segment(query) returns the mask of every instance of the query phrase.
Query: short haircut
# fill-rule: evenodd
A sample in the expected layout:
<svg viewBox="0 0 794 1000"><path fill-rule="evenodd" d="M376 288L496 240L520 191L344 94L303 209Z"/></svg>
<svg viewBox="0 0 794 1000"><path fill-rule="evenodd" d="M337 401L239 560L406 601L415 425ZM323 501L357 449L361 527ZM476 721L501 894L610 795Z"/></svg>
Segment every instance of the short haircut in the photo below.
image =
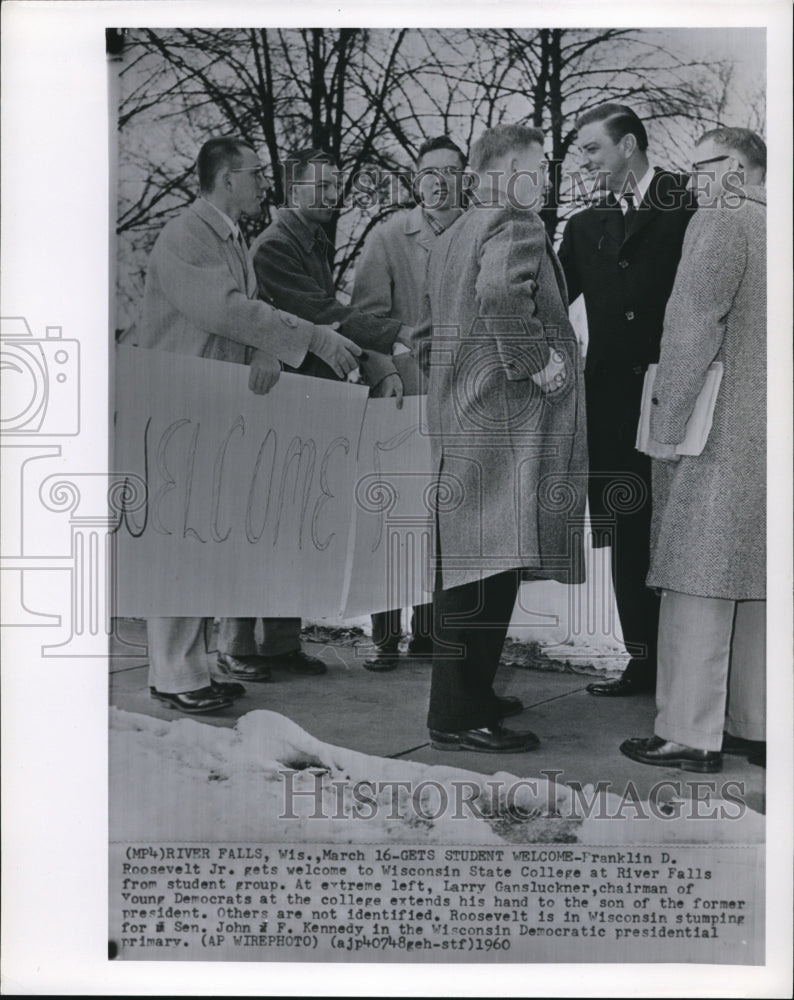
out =
<svg viewBox="0 0 794 1000"><path fill-rule="evenodd" d="M436 150L445 149L453 152L457 154L461 163L461 167L465 167L467 161L465 155L458 145L447 135L443 135L432 138L426 139L419 148L416 159L417 166L424 156Z"/></svg>
<svg viewBox="0 0 794 1000"><path fill-rule="evenodd" d="M625 105L613 103L607 103L592 109L582 114L576 122L577 131L589 124L603 122L606 131L614 143L619 142L625 135L630 134L636 138L638 148L644 153L648 147L648 139L646 130L641 120L631 108Z"/></svg>
<svg viewBox="0 0 794 1000"><path fill-rule="evenodd" d="M517 124L497 125L487 130L475 141L471 151L471 166L476 171L481 171L495 160L500 158L517 149L523 149L531 145L537 144L542 147L544 143L544 135L541 129Z"/></svg>
<svg viewBox="0 0 794 1000"><path fill-rule="evenodd" d="M214 190L217 174L224 167L238 168L242 160L242 152L251 148L248 143L241 139L232 137L217 137L209 140L203 144L198 154L196 165L200 191L205 194L210 193Z"/></svg>
<svg viewBox="0 0 794 1000"><path fill-rule="evenodd" d="M744 159L748 161L748 165L759 167L766 173L767 155L766 144L757 133L745 128L721 127L705 132L698 141L698 145L707 140L711 140L720 147L740 154Z"/></svg>
<svg viewBox="0 0 794 1000"><path fill-rule="evenodd" d="M293 151L284 159L282 166L284 181L284 189L287 193L295 181L302 179L308 174L310 165L316 163L327 164L335 168L337 164L331 154L319 148L306 148Z"/></svg>

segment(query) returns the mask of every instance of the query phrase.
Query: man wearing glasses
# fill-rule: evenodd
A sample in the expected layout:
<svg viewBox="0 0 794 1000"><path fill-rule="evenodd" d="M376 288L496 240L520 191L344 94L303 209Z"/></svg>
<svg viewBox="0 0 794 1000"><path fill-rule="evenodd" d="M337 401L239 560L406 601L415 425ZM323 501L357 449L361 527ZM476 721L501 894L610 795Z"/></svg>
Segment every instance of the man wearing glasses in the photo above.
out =
<svg viewBox="0 0 794 1000"><path fill-rule="evenodd" d="M412 329L418 321L429 255L436 240L462 215L463 185L466 160L463 151L446 135L426 140L419 149L413 188L417 206L407 211L394 213L370 234L356 267L352 301L358 308L395 319ZM364 661L364 668L374 671L391 671L398 663L402 613L400 608L372 614L372 637L377 651L375 657ZM396 396L399 407L403 395L417 395L426 391L424 378L404 343L398 340L393 350L394 371L373 387L372 396ZM429 660L432 656L432 604L414 607L408 653L409 658Z"/></svg>
<svg viewBox="0 0 794 1000"><path fill-rule="evenodd" d="M342 379L357 366L360 348L329 326L317 325L281 311L258 298L256 278L238 225L242 215L258 216L264 189L262 170L255 152L240 139L212 138L203 145L196 159L200 196L165 227L156 240L149 261L137 342L139 346L211 359L250 365L249 388L260 395L269 391L277 381L282 365L300 366L309 353L318 357ZM150 662L149 681L151 696L182 712L203 713L225 708L246 691L236 680L265 680L270 678L255 665L229 682L219 682L211 677L207 661L203 618L149 618L147 625Z"/></svg>
<svg viewBox="0 0 794 1000"><path fill-rule="evenodd" d="M578 141L583 157L582 169L594 178L596 201L568 220L559 254L572 303L582 293L587 314L588 342L585 376L590 474L589 505L595 547L610 546L612 579L624 642L631 659L619 680L588 684L591 695L613 697L655 691L659 597L645 585L649 558L651 510L651 459L635 450L644 376L649 364L657 362L665 309L674 282L684 235L695 205L684 176L650 167L647 153L648 139L644 125L632 109L624 105L606 104L586 112L577 122Z"/></svg>
<svg viewBox="0 0 794 1000"><path fill-rule="evenodd" d="M765 765L766 424L766 146L758 135L745 128L719 128L706 133L696 147L693 178L700 208L684 239L681 263L666 313L659 365L653 389L648 450L653 458L653 531L649 585L662 588L656 718L653 737L629 739L620 746L621 753L640 763L707 773L721 770L721 753L738 754L761 766ZM700 455L678 455L677 449L710 365L716 360L724 367L707 444Z"/></svg>

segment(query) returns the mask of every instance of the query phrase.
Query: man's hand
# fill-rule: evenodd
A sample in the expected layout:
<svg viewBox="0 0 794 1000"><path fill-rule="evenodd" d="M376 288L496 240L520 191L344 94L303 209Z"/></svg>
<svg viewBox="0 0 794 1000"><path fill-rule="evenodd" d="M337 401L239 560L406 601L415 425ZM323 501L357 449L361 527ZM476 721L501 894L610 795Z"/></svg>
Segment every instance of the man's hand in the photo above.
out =
<svg viewBox="0 0 794 1000"><path fill-rule="evenodd" d="M661 443L649 438L647 444L646 453L655 459L667 462L674 463L679 461L681 456L676 453L676 445L667 444Z"/></svg>
<svg viewBox="0 0 794 1000"><path fill-rule="evenodd" d="M270 391L280 378L281 368L279 361L270 355L261 350L255 350L250 363L248 386L251 391L259 395L263 395Z"/></svg>
<svg viewBox="0 0 794 1000"><path fill-rule="evenodd" d="M552 348L549 361L543 370L532 375L532 379L546 395L562 388L566 380L565 355Z"/></svg>
<svg viewBox="0 0 794 1000"><path fill-rule="evenodd" d="M358 360L362 353L361 348L330 326L316 325L310 341L309 351L317 356L332 368L339 378L343 379L358 366Z"/></svg>
<svg viewBox="0 0 794 1000"><path fill-rule="evenodd" d="M402 380L399 374L395 372L386 376L377 385L372 388L371 393L372 397L382 397L380 398L394 397L397 409L402 409L403 405L404 388Z"/></svg>

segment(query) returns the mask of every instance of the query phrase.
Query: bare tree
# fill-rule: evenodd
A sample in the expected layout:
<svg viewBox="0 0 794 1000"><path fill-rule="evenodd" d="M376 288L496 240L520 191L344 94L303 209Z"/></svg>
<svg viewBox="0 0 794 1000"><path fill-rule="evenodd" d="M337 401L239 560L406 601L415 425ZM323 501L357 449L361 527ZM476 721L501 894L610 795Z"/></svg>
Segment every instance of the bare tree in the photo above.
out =
<svg viewBox="0 0 794 1000"><path fill-rule="evenodd" d="M471 29L439 30L316 28L312 29L142 30L129 32L120 83L122 95L119 111L119 301L128 320L142 289L146 256L162 224L195 196L194 163L197 147L211 134L238 134L269 161L272 178L260 218L247 222L249 236L269 222L272 209L285 200L280 165L288 150L308 145L328 149L343 170L343 208L330 227L337 287L344 291L366 235L388 213L411 200L410 167L424 138L447 132L465 149L484 128L505 121L523 121L545 129L552 168L548 204L542 214L551 234L570 210L572 193L564 167L576 167L574 121L583 110L608 100L626 101L653 124L651 139L657 163L684 166L695 134L721 120L732 93L732 62L675 51L669 33L632 29ZM755 97L748 95L748 116L763 117L762 82Z"/></svg>

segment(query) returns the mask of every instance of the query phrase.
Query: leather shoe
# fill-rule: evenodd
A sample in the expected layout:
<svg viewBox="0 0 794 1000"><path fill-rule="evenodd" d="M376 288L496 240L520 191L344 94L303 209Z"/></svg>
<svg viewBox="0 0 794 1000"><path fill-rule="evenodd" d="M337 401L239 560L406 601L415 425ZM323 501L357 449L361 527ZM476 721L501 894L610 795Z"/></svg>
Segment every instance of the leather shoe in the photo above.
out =
<svg viewBox="0 0 794 1000"><path fill-rule="evenodd" d="M231 654L218 652L216 663L221 672L231 677L251 682L268 682L272 680L270 669L267 663L260 656L246 656L236 657Z"/></svg>
<svg viewBox="0 0 794 1000"><path fill-rule="evenodd" d="M765 741L755 741L732 735L732 734L723 731L722 752L731 755L745 756L751 752L756 751L766 746Z"/></svg>
<svg viewBox="0 0 794 1000"><path fill-rule="evenodd" d="M535 734L528 731L515 731L502 728L498 723L491 726L460 731L448 732L433 729L429 730L432 748L443 750L466 750L489 753L505 753L531 751L539 746L539 739Z"/></svg>
<svg viewBox="0 0 794 1000"><path fill-rule="evenodd" d="M226 682L211 678L210 681L210 687L220 696L233 700L237 698L245 696L246 690L242 684L235 682Z"/></svg>
<svg viewBox="0 0 794 1000"><path fill-rule="evenodd" d="M153 687L149 688L151 697L161 701L180 711L190 714L210 713L227 707L232 704L230 699L219 694L210 686L209 686L195 691L180 693L173 693L161 692Z"/></svg>
<svg viewBox="0 0 794 1000"><path fill-rule="evenodd" d="M722 746L722 752L730 755L741 756L746 756L749 763L762 767L766 767L766 741L756 741L734 736L724 731Z"/></svg>
<svg viewBox="0 0 794 1000"><path fill-rule="evenodd" d="M644 693L653 693L655 686L622 677L615 680L596 682L588 684L586 689L589 694L602 697L624 697Z"/></svg>
<svg viewBox="0 0 794 1000"><path fill-rule="evenodd" d="M398 652L390 652L382 650L377 650L375 657L364 660L362 665L366 669L373 672L387 672L395 669L399 660L399 656Z"/></svg>
<svg viewBox="0 0 794 1000"><path fill-rule="evenodd" d="M698 749L663 739L656 735L646 739L634 738L624 741L620 746L620 752L634 761L656 766L678 767L683 770L701 773L712 773L720 771L722 766L721 752Z"/></svg>
<svg viewBox="0 0 794 1000"><path fill-rule="evenodd" d="M269 666L283 669L297 675L315 676L327 673L327 665L320 659L310 655L299 649L286 654L266 658L266 662Z"/></svg>
<svg viewBox="0 0 794 1000"><path fill-rule="evenodd" d="M518 715L522 713L524 709L524 705L518 697L514 696L497 696L499 718L505 718Z"/></svg>
<svg viewBox="0 0 794 1000"><path fill-rule="evenodd" d="M760 743L760 745L758 749L751 750L748 754L747 759L749 763L766 769L766 741Z"/></svg>

